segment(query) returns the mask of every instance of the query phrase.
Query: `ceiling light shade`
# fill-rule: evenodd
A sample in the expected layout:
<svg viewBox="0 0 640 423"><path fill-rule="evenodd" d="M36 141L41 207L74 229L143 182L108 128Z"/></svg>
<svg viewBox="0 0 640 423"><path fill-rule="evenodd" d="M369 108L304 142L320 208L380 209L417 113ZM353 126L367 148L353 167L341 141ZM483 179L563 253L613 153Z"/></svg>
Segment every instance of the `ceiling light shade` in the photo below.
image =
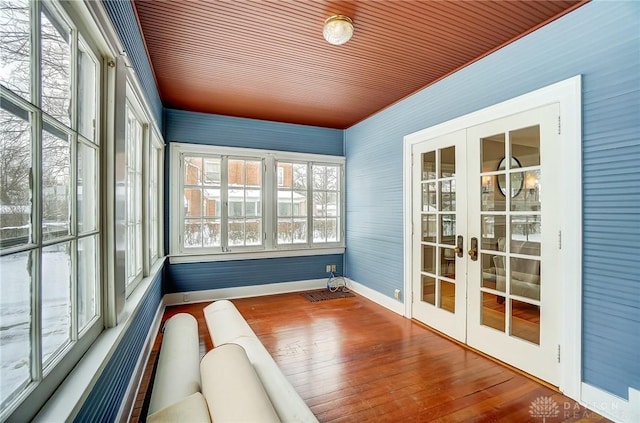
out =
<svg viewBox="0 0 640 423"><path fill-rule="evenodd" d="M323 35L327 42L334 45L342 45L351 39L354 31L353 22L349 17L342 15L334 15L326 19L323 31Z"/></svg>

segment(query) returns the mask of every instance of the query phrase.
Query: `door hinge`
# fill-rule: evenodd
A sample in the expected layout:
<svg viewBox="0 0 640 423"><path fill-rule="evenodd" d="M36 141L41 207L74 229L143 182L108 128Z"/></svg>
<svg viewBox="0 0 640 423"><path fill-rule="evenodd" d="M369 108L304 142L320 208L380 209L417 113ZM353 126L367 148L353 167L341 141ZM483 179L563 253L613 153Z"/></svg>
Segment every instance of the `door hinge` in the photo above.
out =
<svg viewBox="0 0 640 423"><path fill-rule="evenodd" d="M561 351L560 346L558 343L557 350L557 362L560 363L561 361Z"/></svg>
<svg viewBox="0 0 640 423"><path fill-rule="evenodd" d="M557 130L558 132L556 133L561 134L561 118L559 114L558 119L558 125Z"/></svg>
<svg viewBox="0 0 640 423"><path fill-rule="evenodd" d="M561 250L562 248L562 233L560 229L558 232L558 249Z"/></svg>

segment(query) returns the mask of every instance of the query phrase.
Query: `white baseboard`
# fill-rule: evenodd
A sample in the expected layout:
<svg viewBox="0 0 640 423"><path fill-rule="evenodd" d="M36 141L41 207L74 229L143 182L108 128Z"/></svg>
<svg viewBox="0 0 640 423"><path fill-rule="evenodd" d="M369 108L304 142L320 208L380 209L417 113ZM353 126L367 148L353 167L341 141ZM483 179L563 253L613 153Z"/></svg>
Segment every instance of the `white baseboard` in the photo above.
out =
<svg viewBox="0 0 640 423"><path fill-rule="evenodd" d="M376 303L400 315L404 316L405 308L404 303L384 295L377 291L357 282L347 278L348 282L348 287L355 292Z"/></svg>
<svg viewBox="0 0 640 423"><path fill-rule="evenodd" d="M319 289L326 287L328 279L321 279L276 283L261 285L256 285L241 287L225 288L197 291L167 294L164 297L164 304L168 306L219 300L224 299L243 298L260 296Z"/></svg>
<svg viewBox="0 0 640 423"><path fill-rule="evenodd" d="M147 334L143 349L140 354L127 388L126 392L120 407L116 421L123 423L130 422L135 402L137 393L141 384L148 361L155 342L156 337L159 331L165 309L165 305L161 302L158 307L152 324Z"/></svg>
<svg viewBox="0 0 640 423"><path fill-rule="evenodd" d="M588 408L607 418L620 423L635 423L640 422L640 391L629 387L629 401L588 384L582 383L581 403Z"/></svg>

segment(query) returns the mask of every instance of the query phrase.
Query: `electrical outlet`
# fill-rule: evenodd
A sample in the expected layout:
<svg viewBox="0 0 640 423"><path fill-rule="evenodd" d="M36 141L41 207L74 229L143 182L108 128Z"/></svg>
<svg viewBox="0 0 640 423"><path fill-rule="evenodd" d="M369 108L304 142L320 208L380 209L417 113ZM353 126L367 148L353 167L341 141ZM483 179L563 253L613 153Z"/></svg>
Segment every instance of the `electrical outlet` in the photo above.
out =
<svg viewBox="0 0 640 423"><path fill-rule="evenodd" d="M394 297L395 299L399 299L400 297L400 291L401 293L400 289L395 289L394 292Z"/></svg>
<svg viewBox="0 0 640 423"><path fill-rule="evenodd" d="M332 266L330 265L326 265L326 273L330 273L332 268Z"/></svg>
<svg viewBox="0 0 640 423"><path fill-rule="evenodd" d="M331 264L331 270L332 272L336 272L337 271L337 267L334 263L332 266Z"/></svg>

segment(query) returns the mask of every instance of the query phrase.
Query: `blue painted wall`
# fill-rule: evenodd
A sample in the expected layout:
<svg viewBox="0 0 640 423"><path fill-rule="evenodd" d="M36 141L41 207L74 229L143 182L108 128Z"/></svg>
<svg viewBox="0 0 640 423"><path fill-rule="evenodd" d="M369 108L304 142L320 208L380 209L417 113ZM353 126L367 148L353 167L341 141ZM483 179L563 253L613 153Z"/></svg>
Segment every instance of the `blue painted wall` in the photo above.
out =
<svg viewBox="0 0 640 423"><path fill-rule="evenodd" d="M346 270L348 276L390 297L395 288L403 289L402 162L403 136L576 75L583 74L583 198L584 202L583 257L583 381L624 398L628 397L628 386L640 390L640 267L636 254L640 246L640 92L640 2L606 2L594 1L391 107L346 130L345 141L347 197Z"/></svg>
<svg viewBox="0 0 640 423"><path fill-rule="evenodd" d="M329 128L292 124L191 112L173 109L165 109L165 138L167 142L181 142L199 144L260 149L343 156L343 131Z"/></svg>
<svg viewBox="0 0 640 423"><path fill-rule="evenodd" d="M152 112L154 120L157 122L159 128L162 128L163 108L162 103L157 89L152 69L146 51L132 4L130 0L103 0L104 5L117 32L138 79L143 89Z"/></svg>
<svg viewBox="0 0 640 423"><path fill-rule="evenodd" d="M76 417L74 421L91 423L96 422L115 422L122 402L137 362L143 350L148 332L153 323L155 315L162 298L162 271L153 281L149 289L130 325L86 400Z"/></svg>
<svg viewBox="0 0 640 423"><path fill-rule="evenodd" d="M164 286L165 293L171 293L195 291L199 290L258 285L274 283L328 278L324 268L328 264L336 264L338 274L342 274L343 270L342 264L343 258L342 254L328 255L236 261L231 261L212 263L190 263L169 265L167 269L167 276Z"/></svg>
<svg viewBox="0 0 640 423"><path fill-rule="evenodd" d="M165 138L168 143L175 142L284 151L339 156L343 156L343 131L327 128L190 112L172 109L165 109ZM178 264L171 264L167 266L166 292L182 292L283 282L326 278L325 264L335 264L339 266L339 273L342 273L343 255L337 255L217 262ZM168 204L165 204L165 214L169 219L165 219L165 246L168 251L170 217ZM168 163L165 165L165 186L167 199L172 185ZM167 145L166 157L170 157L170 144Z"/></svg>

